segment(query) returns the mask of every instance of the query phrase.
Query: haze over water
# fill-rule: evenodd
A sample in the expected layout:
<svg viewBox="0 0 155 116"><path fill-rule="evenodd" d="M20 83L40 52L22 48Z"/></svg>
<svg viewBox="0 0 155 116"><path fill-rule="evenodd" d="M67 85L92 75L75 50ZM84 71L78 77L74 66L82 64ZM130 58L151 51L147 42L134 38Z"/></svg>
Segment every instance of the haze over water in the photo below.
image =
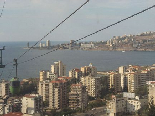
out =
<svg viewBox="0 0 155 116"><path fill-rule="evenodd" d="M66 66L66 73L68 76L68 71L71 69L75 68L79 68L83 66L89 65L89 63L91 63L95 66L96 66L98 71L103 71L114 70L118 68L119 66L132 64L133 65L151 65L155 63L155 52L151 52L129 51L124 52L118 51L92 51L72 50L58 50L47 55L32 61L22 64L21 63L18 67L18 76L20 79L34 77L39 77L39 71L42 70L50 70L50 66L56 61L61 60ZM27 51L22 47L26 47L27 42L2 42L4 43L0 43L0 47L4 46L5 44L6 48L7 49L3 51L3 64L13 61L14 58L18 58L25 51ZM34 49L36 50L32 50L29 52L17 62L20 62L27 60L39 55L40 55L50 51L48 50L38 50ZM5 69L1 78L10 79L10 78L15 77L15 68L13 71L10 76L10 72L12 69L13 65L11 64L12 65L7 65ZM52 44L63 43L65 42L52 42ZM2 70L3 69L0 69L0 74ZM31 46L31 41L30 44Z"/></svg>

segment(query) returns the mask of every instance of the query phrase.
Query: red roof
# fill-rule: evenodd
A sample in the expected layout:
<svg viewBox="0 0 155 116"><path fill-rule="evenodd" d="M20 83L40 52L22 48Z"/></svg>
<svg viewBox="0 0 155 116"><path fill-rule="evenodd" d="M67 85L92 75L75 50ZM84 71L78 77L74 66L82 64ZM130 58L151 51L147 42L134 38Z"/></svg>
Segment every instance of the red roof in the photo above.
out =
<svg viewBox="0 0 155 116"><path fill-rule="evenodd" d="M24 115L20 112L11 112L7 114L4 114L4 116L22 116Z"/></svg>
<svg viewBox="0 0 155 116"><path fill-rule="evenodd" d="M78 69L73 69L77 72L80 72L82 70Z"/></svg>
<svg viewBox="0 0 155 116"><path fill-rule="evenodd" d="M59 78L64 79L71 79L73 77L58 77L59 80Z"/></svg>
<svg viewBox="0 0 155 116"><path fill-rule="evenodd" d="M30 98L34 98L37 97L30 94L26 94L26 95L23 96L25 97Z"/></svg>

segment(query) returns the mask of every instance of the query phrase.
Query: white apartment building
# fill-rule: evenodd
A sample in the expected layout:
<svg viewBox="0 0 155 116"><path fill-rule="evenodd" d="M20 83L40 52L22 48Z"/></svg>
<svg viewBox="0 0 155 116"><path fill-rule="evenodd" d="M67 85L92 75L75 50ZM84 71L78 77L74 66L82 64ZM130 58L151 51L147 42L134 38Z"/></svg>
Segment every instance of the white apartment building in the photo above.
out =
<svg viewBox="0 0 155 116"><path fill-rule="evenodd" d="M66 65L63 64L62 61L57 61L59 62L54 62L54 65L51 65L51 71L53 74L57 74L58 77L66 76Z"/></svg>
<svg viewBox="0 0 155 116"><path fill-rule="evenodd" d="M51 46L50 41L51 40L47 40L46 43L46 47L49 48Z"/></svg>
<svg viewBox="0 0 155 116"><path fill-rule="evenodd" d="M87 107L88 101L88 94L86 90L86 87L84 86L80 83L78 84L72 84L71 87L71 92L69 92L69 106L71 109L82 108L80 109L85 109Z"/></svg>
<svg viewBox="0 0 155 116"><path fill-rule="evenodd" d="M89 95L93 97L99 97L100 95L101 85L100 81L100 77L97 77L88 76L84 77L81 77L81 82L85 87L86 85L86 89L88 93L88 95Z"/></svg>
<svg viewBox="0 0 155 116"><path fill-rule="evenodd" d="M27 95L23 96L22 101L22 108L21 112L24 114L27 114L32 115L36 113L42 113L43 103L42 96L41 96L37 94L25 94Z"/></svg>
<svg viewBox="0 0 155 116"><path fill-rule="evenodd" d="M9 85L9 81L2 80L2 82L0 82L0 96L3 97L7 95L10 95Z"/></svg>

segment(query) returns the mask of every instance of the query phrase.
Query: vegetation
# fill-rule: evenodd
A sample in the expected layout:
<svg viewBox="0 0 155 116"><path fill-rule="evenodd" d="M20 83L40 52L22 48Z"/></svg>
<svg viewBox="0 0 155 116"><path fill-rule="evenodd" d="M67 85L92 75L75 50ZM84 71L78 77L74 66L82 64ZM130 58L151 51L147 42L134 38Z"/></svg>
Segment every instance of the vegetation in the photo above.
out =
<svg viewBox="0 0 155 116"><path fill-rule="evenodd" d="M97 107L101 107L107 104L103 101L104 100L98 99L96 100L91 101L88 103L88 107L86 108L91 109Z"/></svg>
<svg viewBox="0 0 155 116"><path fill-rule="evenodd" d="M139 97L143 96L148 95L148 91L147 86L142 86L138 88L135 92L136 96L141 96Z"/></svg>
<svg viewBox="0 0 155 116"><path fill-rule="evenodd" d="M21 86L20 91L20 95L23 95L31 93L37 93L37 87L39 80L38 82L38 78L31 78L29 79L27 80L29 81L23 82L23 84Z"/></svg>

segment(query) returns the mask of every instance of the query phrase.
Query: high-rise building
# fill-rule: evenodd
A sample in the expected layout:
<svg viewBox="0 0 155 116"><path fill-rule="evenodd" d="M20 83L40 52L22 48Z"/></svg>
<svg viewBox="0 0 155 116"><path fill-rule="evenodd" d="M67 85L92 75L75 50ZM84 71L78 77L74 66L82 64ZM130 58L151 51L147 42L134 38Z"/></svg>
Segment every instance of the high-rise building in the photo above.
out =
<svg viewBox="0 0 155 116"><path fill-rule="evenodd" d="M69 77L76 78L76 79L80 79L81 76L82 78L82 71L79 69L73 69L69 71Z"/></svg>
<svg viewBox="0 0 155 116"><path fill-rule="evenodd" d="M68 106L67 90L67 85L66 81L62 80L54 79L56 80L51 81L49 85L49 108L54 109L62 109Z"/></svg>
<svg viewBox="0 0 155 116"><path fill-rule="evenodd" d="M37 94L25 94L27 95L23 96L22 101L22 112L23 114L27 114L32 115L36 113L40 113L41 114L43 110L43 103L42 96L41 96Z"/></svg>
<svg viewBox="0 0 155 116"><path fill-rule="evenodd" d="M69 106L71 109L82 108L80 109L85 109L87 107L88 101L88 97L86 89L86 86L84 86L80 83L78 84L72 84L71 87L71 92L69 92Z"/></svg>
<svg viewBox="0 0 155 116"><path fill-rule="evenodd" d="M47 40L46 43L46 47L49 48L51 46L50 41L51 40Z"/></svg>
<svg viewBox="0 0 155 116"><path fill-rule="evenodd" d="M114 89L115 93L120 92L122 91L121 84L121 74L113 72L111 72L109 76L109 89Z"/></svg>
<svg viewBox="0 0 155 116"><path fill-rule="evenodd" d="M100 77L97 77L87 76L85 77L81 77L81 82L85 87L86 85L86 89L87 91L89 96L95 97L99 97L100 95L101 85L100 81Z"/></svg>
<svg viewBox="0 0 155 116"><path fill-rule="evenodd" d="M40 49L41 48L43 47L41 42L39 45Z"/></svg>
<svg viewBox="0 0 155 116"><path fill-rule="evenodd" d="M43 96L43 101L47 101L48 103L49 99L49 85L50 81L48 80L44 81L40 81L39 83L39 86L38 91L39 95Z"/></svg>
<svg viewBox="0 0 155 116"><path fill-rule="evenodd" d="M90 76L88 75L96 77L97 75L97 68L92 65L92 63L90 63L89 66L87 66L81 67L82 75L83 76Z"/></svg>
<svg viewBox="0 0 155 116"><path fill-rule="evenodd" d="M140 70L140 71L129 73L127 74L128 80L128 92L133 92L140 87L145 86L147 81L148 81L152 78L150 74L151 74L150 71L146 70Z"/></svg>
<svg viewBox="0 0 155 116"><path fill-rule="evenodd" d="M58 76L59 77L66 76L66 66L61 62L63 61L57 61L59 62L54 62L54 65L51 65L51 71L53 74L57 74Z"/></svg>

